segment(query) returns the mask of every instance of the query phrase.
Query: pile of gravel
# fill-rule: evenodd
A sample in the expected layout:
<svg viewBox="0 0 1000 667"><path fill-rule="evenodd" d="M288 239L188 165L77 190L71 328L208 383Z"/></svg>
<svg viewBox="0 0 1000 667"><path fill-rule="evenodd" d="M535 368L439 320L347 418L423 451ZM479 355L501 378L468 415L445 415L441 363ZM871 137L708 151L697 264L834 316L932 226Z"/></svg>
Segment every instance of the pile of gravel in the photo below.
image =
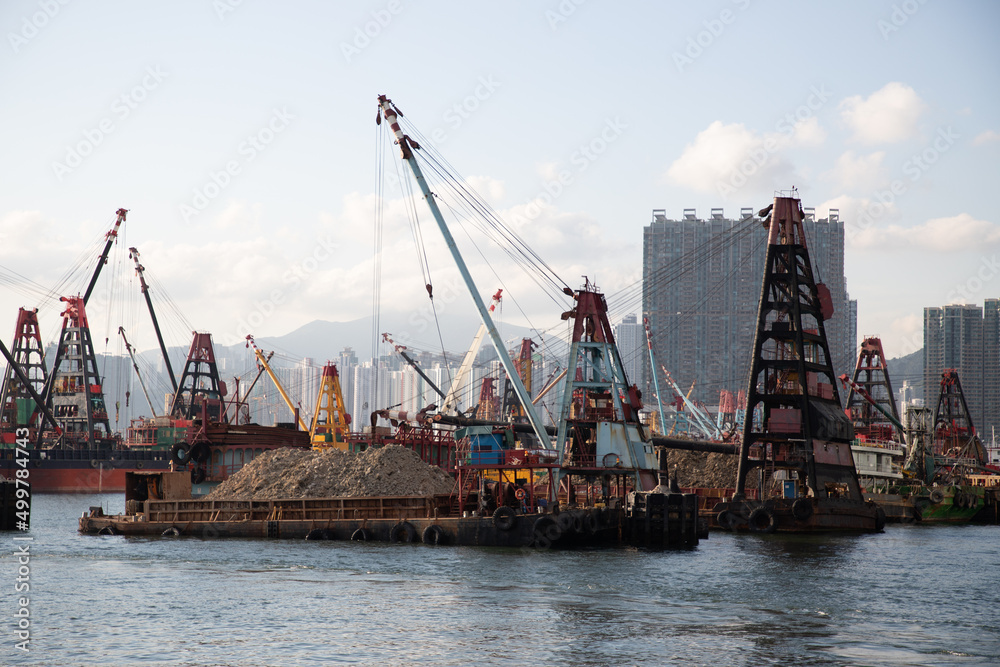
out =
<svg viewBox="0 0 1000 667"><path fill-rule="evenodd" d="M679 486L686 488L690 487L707 488L734 488L736 484L739 456L719 453L708 453L674 449L668 449L667 460L672 479L676 471Z"/></svg>
<svg viewBox="0 0 1000 667"><path fill-rule="evenodd" d="M452 493L455 480L442 469L426 464L414 451L398 446L385 446L354 454L332 449L317 451L289 448L275 449L256 458L206 496L207 500L267 500L284 498L360 497L375 496L425 496Z"/></svg>

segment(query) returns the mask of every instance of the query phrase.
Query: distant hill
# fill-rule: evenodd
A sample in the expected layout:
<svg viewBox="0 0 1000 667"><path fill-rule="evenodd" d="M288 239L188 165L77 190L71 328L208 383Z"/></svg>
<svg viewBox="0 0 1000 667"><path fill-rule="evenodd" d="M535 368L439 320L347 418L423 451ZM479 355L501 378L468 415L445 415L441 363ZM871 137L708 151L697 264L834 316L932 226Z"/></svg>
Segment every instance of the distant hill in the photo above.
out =
<svg viewBox="0 0 1000 667"><path fill-rule="evenodd" d="M924 398L923 391L923 373L924 369L923 348L903 357L887 360L887 366L891 383L894 391L898 391L903 385L903 381L909 381L914 387L914 398Z"/></svg>

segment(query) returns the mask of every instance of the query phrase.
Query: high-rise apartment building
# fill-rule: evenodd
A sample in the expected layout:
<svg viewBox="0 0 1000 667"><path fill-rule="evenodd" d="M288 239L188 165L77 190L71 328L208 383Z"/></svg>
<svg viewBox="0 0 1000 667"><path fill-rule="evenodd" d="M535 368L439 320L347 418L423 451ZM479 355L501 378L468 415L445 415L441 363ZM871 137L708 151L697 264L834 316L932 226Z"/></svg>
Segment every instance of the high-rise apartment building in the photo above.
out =
<svg viewBox="0 0 1000 667"><path fill-rule="evenodd" d="M668 219L665 210L653 210L653 220L644 230L643 283L643 311L650 320L657 362L669 370L679 385L685 390L694 383L693 397L710 405L718 402L720 390L738 391L746 388L766 253L766 231L753 209L743 208L738 219L726 218L723 209L715 208L706 220L698 217L695 209L685 209L681 219ZM835 374L851 373L855 365L857 305L849 299L844 272L844 226L836 209L831 209L827 218L817 220L813 209L805 208L804 228L816 281L825 283L830 290L835 313L825 324ZM648 395L650 378L647 372L643 377ZM648 359L642 365L648 369Z"/></svg>
<svg viewBox="0 0 1000 667"><path fill-rule="evenodd" d="M642 374L644 355L644 330L636 315L631 314L623 317L620 323L614 326L614 333L617 346L622 359L625 372L629 383L643 387Z"/></svg>
<svg viewBox="0 0 1000 667"><path fill-rule="evenodd" d="M926 405L932 409L936 408L940 390L941 375L944 369L956 369L973 422L981 437L991 438L993 429L1000 424L1000 299L986 299L984 306L958 304L924 308L924 392Z"/></svg>

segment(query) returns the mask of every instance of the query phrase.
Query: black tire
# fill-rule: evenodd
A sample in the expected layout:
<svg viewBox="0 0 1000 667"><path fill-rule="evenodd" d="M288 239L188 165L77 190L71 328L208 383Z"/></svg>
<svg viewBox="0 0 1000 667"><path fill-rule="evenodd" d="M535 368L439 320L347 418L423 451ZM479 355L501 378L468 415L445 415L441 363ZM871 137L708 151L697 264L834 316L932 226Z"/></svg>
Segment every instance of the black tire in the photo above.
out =
<svg viewBox="0 0 1000 667"><path fill-rule="evenodd" d="M369 536L365 528L359 528L352 533L351 537L351 541L360 541L364 542L369 540Z"/></svg>
<svg viewBox="0 0 1000 667"><path fill-rule="evenodd" d="M205 469L200 467L191 469L191 480L193 484L198 484L204 482L206 475Z"/></svg>
<svg viewBox="0 0 1000 667"><path fill-rule="evenodd" d="M876 509L875 523L876 531L880 532L884 530L886 523L886 514L884 510L881 506L877 506Z"/></svg>
<svg viewBox="0 0 1000 667"><path fill-rule="evenodd" d="M952 503L955 508L963 509L967 506L964 493L960 491L956 491L953 497Z"/></svg>
<svg viewBox="0 0 1000 667"><path fill-rule="evenodd" d="M720 528L732 531L735 523L734 516L729 510L721 510L716 516L716 521Z"/></svg>
<svg viewBox="0 0 1000 667"><path fill-rule="evenodd" d="M929 499L932 504L940 504L944 499L944 493L939 489L933 489L929 495Z"/></svg>
<svg viewBox="0 0 1000 667"><path fill-rule="evenodd" d="M164 530L161 534L161 536L166 537L175 537L180 535L181 531L176 527L171 527Z"/></svg>
<svg viewBox="0 0 1000 667"><path fill-rule="evenodd" d="M513 508L503 506L497 508L492 517L493 523L497 529L505 532L511 530L515 525L517 515Z"/></svg>
<svg viewBox="0 0 1000 667"><path fill-rule="evenodd" d="M406 521L402 521L394 526L390 531L389 538L391 543L413 543L416 539L416 531L413 525Z"/></svg>
<svg viewBox="0 0 1000 667"><path fill-rule="evenodd" d="M769 533L773 533L776 528L776 521L773 512L767 508L763 507L758 507L751 512L748 521L750 532Z"/></svg>
<svg viewBox="0 0 1000 667"><path fill-rule="evenodd" d="M593 535L597 530L597 522L593 514L588 513L583 516L583 528L585 532L589 535Z"/></svg>
<svg viewBox="0 0 1000 667"><path fill-rule="evenodd" d="M438 525L430 525L423 531L422 538L422 543L436 546L446 544L448 540L448 535L442 527Z"/></svg>
<svg viewBox="0 0 1000 667"><path fill-rule="evenodd" d="M118 535L118 531L112 526L109 525L102 528L98 531L98 535L107 536L113 536Z"/></svg>
<svg viewBox="0 0 1000 667"><path fill-rule="evenodd" d="M807 498L798 498L793 502L791 511L795 519L801 521L806 521L812 516L814 509L811 500Z"/></svg>
<svg viewBox="0 0 1000 667"><path fill-rule="evenodd" d="M178 465L186 465L190 460L190 449L186 443L180 442L179 443L175 443L171 449L171 461Z"/></svg>
<svg viewBox="0 0 1000 667"><path fill-rule="evenodd" d="M548 515L544 515L535 521L533 528L533 544L537 547L546 548L561 537L564 531L555 517Z"/></svg>
<svg viewBox="0 0 1000 667"><path fill-rule="evenodd" d="M96 469L100 467L102 462L96 459L92 459L90 463L91 467Z"/></svg>
<svg viewBox="0 0 1000 667"><path fill-rule="evenodd" d="M211 456L211 448L207 442L198 442L191 446L188 454L189 460L195 461L199 463L205 463Z"/></svg>
<svg viewBox="0 0 1000 667"><path fill-rule="evenodd" d="M144 465L145 464L141 461L137 461L135 465L135 468L140 470L143 469Z"/></svg>
<svg viewBox="0 0 1000 667"><path fill-rule="evenodd" d="M304 539L312 541L315 540L325 540L329 539L326 535L326 531L319 529L313 529L308 532Z"/></svg>

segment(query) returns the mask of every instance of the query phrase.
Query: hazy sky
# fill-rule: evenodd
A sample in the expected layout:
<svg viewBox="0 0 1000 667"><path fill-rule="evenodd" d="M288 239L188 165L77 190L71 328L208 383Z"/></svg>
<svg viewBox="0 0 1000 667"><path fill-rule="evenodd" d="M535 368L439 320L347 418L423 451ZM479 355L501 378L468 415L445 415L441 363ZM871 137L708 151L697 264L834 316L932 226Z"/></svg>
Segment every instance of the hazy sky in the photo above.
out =
<svg viewBox="0 0 1000 667"><path fill-rule="evenodd" d="M619 3L569 0L530 3L300 2L74 2L9 0L0 4L0 156L0 265L51 289L81 257L86 260L67 288L83 291L100 240L121 206L132 211L107 275L128 275L126 247L138 246L145 266L192 326L231 344L248 328L259 336L280 335L315 319L347 321L372 313L376 157L376 96L384 92L572 287L585 275L611 293L641 276L642 230L656 208L678 218L685 208L724 208L727 215L767 205L776 190L797 186L804 205L823 216L836 207L849 228L846 267L849 293L859 301L859 335L881 334L889 358L912 352L921 345L923 307L1000 296L1000 231L996 190L1000 168L1000 4L988 1ZM382 311L411 328L402 335L428 342L426 293L399 188L390 183L385 192ZM479 252L456 230L484 295L502 282L535 328L557 325L561 307L479 238ZM450 319L475 317L423 202L416 203L440 308ZM104 282L90 310L96 339L115 335L119 321L128 322L141 349L155 346L145 320L118 307L119 293L138 300L134 281ZM59 305L6 282L0 286L0 337L9 340L18 306L40 306L43 332L56 335ZM524 316L508 302L503 317L522 325ZM399 154L387 150L386 173L395 176ZM190 333L171 329L171 344L187 345Z"/></svg>

